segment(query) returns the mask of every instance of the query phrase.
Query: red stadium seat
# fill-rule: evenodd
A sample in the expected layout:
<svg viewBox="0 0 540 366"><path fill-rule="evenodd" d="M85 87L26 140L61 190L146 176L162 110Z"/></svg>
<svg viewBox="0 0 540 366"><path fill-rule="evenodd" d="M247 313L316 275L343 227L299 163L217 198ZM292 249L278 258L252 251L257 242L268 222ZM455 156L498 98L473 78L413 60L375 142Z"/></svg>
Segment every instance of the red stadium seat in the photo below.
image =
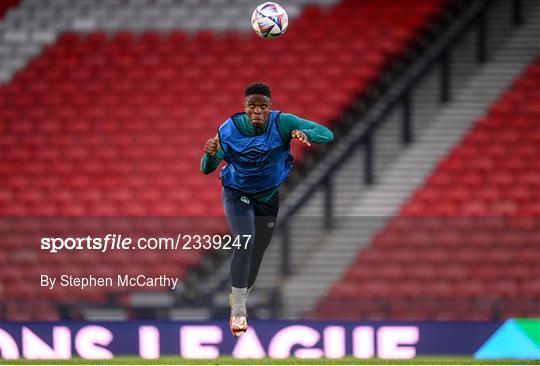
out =
<svg viewBox="0 0 540 366"><path fill-rule="evenodd" d="M204 226L211 216L222 217L218 179L200 174L199 167L202 144L230 114L241 109L241 95L246 84L259 78L263 69L265 79L275 90L276 105L283 105L282 109L330 126L338 119L342 109L354 102L356 96L366 92L369 83L378 78L380 69L392 57L401 55L418 29L429 24L432 17L440 12L443 2L414 0L415 6L406 6L391 2L380 3L346 1L327 11L318 6L308 6L295 21L295 30L280 42L268 43L264 49L256 36L246 38L235 32L219 34L204 31L193 35L179 30L164 34L151 31L138 34L122 31L112 35L100 30L85 35L71 32L61 34L56 43L48 47L0 91L0 173L2 177L0 192L0 215L78 217L143 217L148 216L181 217L196 216L201 218L197 224L209 234L226 230L224 225ZM78 253L50 255L32 247L36 262L43 263L45 272L90 270L97 263L103 274L134 270L123 255L106 258ZM37 293L59 301L103 301L107 296L106 290L40 292L23 274L25 270L9 259L3 262L9 298L15 300L29 299ZM157 268L180 274L202 263L202 251L183 251L172 255L164 251L148 256L148 261L137 262L137 270L154 274ZM358 288L338 287L336 291L347 296L386 297L393 287L384 282L375 282ZM26 241L14 225L5 228L13 241L4 243L7 258L14 257ZM384 275L384 279L393 280L408 273L398 265L409 256L402 254ZM301 161L307 149L296 142L291 147L297 161ZM529 196L522 191L512 194L521 202ZM524 165L513 161L507 169L524 169ZM419 246L430 246L427 238L416 238ZM55 318L54 311L44 310L44 318ZM27 308L13 318L28 318ZM383 314L366 307L374 317ZM325 30L330 29L336 34L329 38ZM295 74L295 83L291 82L290 74ZM529 150L522 155L532 156Z"/></svg>
<svg viewBox="0 0 540 366"><path fill-rule="evenodd" d="M401 208L399 217L389 220L385 228L375 235L372 241L372 247L359 253L358 258L322 300L312 316L318 318L335 316L337 312L331 307L342 298L362 297L373 300L371 304L380 312L389 307L387 318L407 320L487 320L495 318L537 316L540 312L540 273L537 268L540 261L540 184L538 149L540 133L540 109L532 106L540 106L540 94L536 92L540 79L540 57L491 109L487 116L481 118L460 143L451 150L448 156L441 160L433 173ZM358 309L353 313L341 313L342 317L370 319L372 311ZM527 107L527 115L523 114L523 105Z"/></svg>

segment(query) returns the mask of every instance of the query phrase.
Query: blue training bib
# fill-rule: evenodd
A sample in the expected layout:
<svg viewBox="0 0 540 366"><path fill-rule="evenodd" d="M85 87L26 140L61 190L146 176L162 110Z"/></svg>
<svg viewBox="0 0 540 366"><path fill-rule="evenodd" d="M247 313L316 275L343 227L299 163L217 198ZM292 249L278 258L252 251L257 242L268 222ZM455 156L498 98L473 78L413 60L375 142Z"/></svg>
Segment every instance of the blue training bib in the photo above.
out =
<svg viewBox="0 0 540 366"><path fill-rule="evenodd" d="M246 193L259 193L279 186L284 181L292 167L292 157L289 146L285 146L279 133L277 122L280 111L270 111L268 119L268 126L263 134L252 136L242 134L232 119L244 113L235 114L221 125L218 130L220 145L225 154L224 159L228 164L220 171L223 186L233 188Z"/></svg>

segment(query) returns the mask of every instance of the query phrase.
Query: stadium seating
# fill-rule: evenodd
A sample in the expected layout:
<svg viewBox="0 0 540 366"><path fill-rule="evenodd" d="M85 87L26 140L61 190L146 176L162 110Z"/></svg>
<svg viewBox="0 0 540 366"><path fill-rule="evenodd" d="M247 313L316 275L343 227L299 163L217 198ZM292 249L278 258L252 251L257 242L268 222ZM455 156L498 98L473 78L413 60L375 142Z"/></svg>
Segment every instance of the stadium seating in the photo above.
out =
<svg viewBox="0 0 540 366"><path fill-rule="evenodd" d="M5 0L0 3L0 20L2 19L9 9L10 8L15 6L21 1L19 0Z"/></svg>
<svg viewBox="0 0 540 366"><path fill-rule="evenodd" d="M320 303L312 316L372 319L400 319L483 320L513 316L540 316L540 198L540 124L540 94L537 87L540 83L540 54L523 76L516 81L475 125L464 138L438 165L427 180L402 207L399 215L389 220L385 227L373 238L371 247L358 253L358 257Z"/></svg>
<svg viewBox="0 0 540 366"><path fill-rule="evenodd" d="M270 42L239 32L213 33L206 30L193 34L179 30L163 33L149 31L138 34L126 30L111 34L100 31L85 34L66 32L14 76L12 81L0 87L0 214L10 218L1 228L2 236L10 238L1 256L5 273L0 290L2 297L11 301L26 300L38 297L55 301L104 302L110 294L98 288L81 291L65 289L50 291L38 287L35 278L39 273L76 274L95 272L97 266L104 275L119 273L153 273L159 265L160 272L180 277L201 263L203 251L186 251L146 253L139 259L132 254L91 255L84 251L51 254L38 250L40 237L57 221L65 225L53 232L63 237L73 232L108 234L101 225L98 231L84 230L84 217L108 217L112 234L119 217L143 218L148 216L173 217L200 217L195 229L209 217L222 217L219 183L215 176L203 176L198 169L204 141L213 136L220 123L240 109L243 89L249 82L260 80L271 84L274 96L274 107L328 125L339 119L340 111L364 92L388 62L403 53L421 30L440 12L445 0L412 0L413 4L390 0L376 2L347 0L329 9L308 5L279 42ZM32 230L24 229L31 217L52 219ZM207 234L226 231L221 220L217 226L202 226ZM139 234L140 221L128 224L127 234ZM295 143L292 148L296 159L301 161L304 148ZM178 232L176 225L168 226L170 232Z"/></svg>

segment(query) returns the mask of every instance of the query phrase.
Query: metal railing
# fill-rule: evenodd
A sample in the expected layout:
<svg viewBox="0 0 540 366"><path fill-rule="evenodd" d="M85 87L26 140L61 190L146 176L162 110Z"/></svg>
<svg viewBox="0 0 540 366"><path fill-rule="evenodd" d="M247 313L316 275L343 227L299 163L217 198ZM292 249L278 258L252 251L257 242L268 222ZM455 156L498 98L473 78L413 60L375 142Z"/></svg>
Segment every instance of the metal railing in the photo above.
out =
<svg viewBox="0 0 540 366"><path fill-rule="evenodd" d="M451 69L451 52L455 44L465 32L472 31L476 33L476 60L480 65L488 60L489 54L486 45L486 14L494 0L477 0L470 3L459 18L430 46L420 58L413 63L391 88L354 126L335 148L329 152L316 169L311 172L300 186L289 195L281 210L281 216L278 228L282 235L281 262L281 272L283 276L291 275L290 258L291 237L289 230L290 220L314 193L322 187L324 191L324 212L323 225L329 229L333 227L333 175L347 160L357 148L364 150L363 178L365 185L372 185L376 180L374 165L375 154L374 147L376 129L385 122L385 117L397 108L401 108L401 142L406 145L414 141L414 131L412 127L413 116L411 112L412 94L419 81L429 72L439 67L439 100L444 103L452 100ZM521 0L512 0L512 21L515 26L523 22Z"/></svg>

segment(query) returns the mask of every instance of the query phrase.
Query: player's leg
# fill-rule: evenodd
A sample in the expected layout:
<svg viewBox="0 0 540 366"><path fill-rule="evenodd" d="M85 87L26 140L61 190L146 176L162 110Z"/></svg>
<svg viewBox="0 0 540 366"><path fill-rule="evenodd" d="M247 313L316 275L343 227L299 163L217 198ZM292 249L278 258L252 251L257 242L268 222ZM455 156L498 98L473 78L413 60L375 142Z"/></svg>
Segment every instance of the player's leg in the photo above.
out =
<svg viewBox="0 0 540 366"><path fill-rule="evenodd" d="M277 217L279 209L279 193L277 192L266 202L256 202L254 207L255 217L255 237L254 246L251 255L251 259L248 283L248 294L251 290L257 277L262 261L265 252L271 240L277 220Z"/></svg>
<svg viewBox="0 0 540 366"><path fill-rule="evenodd" d="M229 298L231 307L231 330L234 335L239 335L247 330L247 315L246 306L247 288L252 249L254 245L249 245L245 248L243 239L240 248L233 246L233 252L231 262L231 294ZM241 192L224 187L222 194L222 201L227 221L233 237L237 237L244 238L244 235L251 235L252 239L255 235L254 210L252 202L245 196Z"/></svg>

